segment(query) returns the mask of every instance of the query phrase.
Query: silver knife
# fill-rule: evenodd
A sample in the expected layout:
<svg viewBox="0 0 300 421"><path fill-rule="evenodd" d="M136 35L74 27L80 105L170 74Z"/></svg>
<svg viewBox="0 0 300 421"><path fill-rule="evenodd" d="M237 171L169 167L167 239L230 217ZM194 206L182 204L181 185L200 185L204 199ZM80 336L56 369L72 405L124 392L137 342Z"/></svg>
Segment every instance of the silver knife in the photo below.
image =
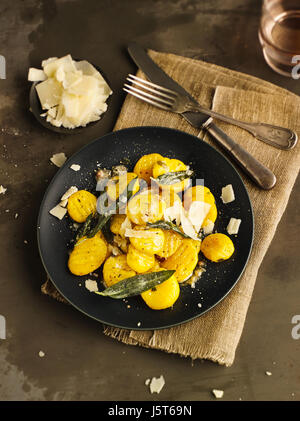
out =
<svg viewBox="0 0 300 421"><path fill-rule="evenodd" d="M197 128L206 129L215 140L233 157L235 161L248 175L257 185L263 189L268 190L274 187L276 183L276 177L269 169L257 160L219 128L215 125L212 118L200 112L194 113L190 112L186 112L181 114L190 124ZM182 94L188 96L190 100L197 104L196 100L181 86L169 76L153 61L142 47L136 43L130 43L128 47L128 51L132 59L148 78L152 82Z"/></svg>

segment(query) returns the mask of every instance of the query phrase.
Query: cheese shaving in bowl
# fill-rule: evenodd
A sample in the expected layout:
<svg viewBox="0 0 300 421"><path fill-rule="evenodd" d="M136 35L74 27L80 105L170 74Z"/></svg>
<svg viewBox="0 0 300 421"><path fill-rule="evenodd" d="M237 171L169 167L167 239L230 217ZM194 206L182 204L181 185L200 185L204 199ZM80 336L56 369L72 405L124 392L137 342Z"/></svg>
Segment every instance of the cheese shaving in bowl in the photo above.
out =
<svg viewBox="0 0 300 421"><path fill-rule="evenodd" d="M101 116L107 109L107 105L106 101L112 92L108 84L98 70L88 62L84 60L77 62L69 55L59 58L51 58L42 62L42 66L43 70L31 68L29 69L28 80L34 82L40 82L35 87L42 109L46 111L40 115L46 117L46 121L57 127L63 127L71 129L82 126L84 127L90 123L99 120Z"/></svg>

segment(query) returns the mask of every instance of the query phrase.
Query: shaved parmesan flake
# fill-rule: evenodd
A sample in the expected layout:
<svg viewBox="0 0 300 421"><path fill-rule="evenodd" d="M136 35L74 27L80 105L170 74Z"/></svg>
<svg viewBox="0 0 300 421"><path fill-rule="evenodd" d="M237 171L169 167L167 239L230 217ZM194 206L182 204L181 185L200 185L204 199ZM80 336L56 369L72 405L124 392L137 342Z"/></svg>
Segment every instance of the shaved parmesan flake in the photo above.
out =
<svg viewBox="0 0 300 421"><path fill-rule="evenodd" d="M46 79L46 80L36 85L35 89L36 89L42 108L42 109L46 110L53 107L58 105L60 101L60 98L62 94L62 88L59 82L54 79Z"/></svg>
<svg viewBox="0 0 300 421"><path fill-rule="evenodd" d="M138 238L150 238L155 236L156 234L150 231L144 230L137 230L126 228L125 231L125 237Z"/></svg>
<svg viewBox="0 0 300 421"><path fill-rule="evenodd" d="M223 390L213 389L212 392L217 399L219 399L223 397L224 393L224 391Z"/></svg>
<svg viewBox="0 0 300 421"><path fill-rule="evenodd" d="M126 215L126 217L122 224L121 225L120 230L120 234L123 238L125 235L126 229L132 229L132 225L130 220Z"/></svg>
<svg viewBox="0 0 300 421"><path fill-rule="evenodd" d="M173 206L166 208L164 212L164 219L167 221L171 222L175 220L176 220L176 224L179 225L181 220L181 214L183 210L183 208L180 202L175 202Z"/></svg>
<svg viewBox="0 0 300 421"><path fill-rule="evenodd" d="M77 164L73 164L69 167L74 171L79 171L81 167L81 166Z"/></svg>
<svg viewBox="0 0 300 421"><path fill-rule="evenodd" d="M195 240L200 241L200 239L199 239L192 223L188 217L186 216L184 211L182 211L181 214L181 226L185 234L189 236L191 238Z"/></svg>
<svg viewBox="0 0 300 421"><path fill-rule="evenodd" d="M204 220L208 213L211 207L211 205L202 201L193 201L190 206L188 213L188 217L197 232L199 232Z"/></svg>
<svg viewBox="0 0 300 421"><path fill-rule="evenodd" d="M30 81L41 81L35 87L43 110L46 110L46 113L41 114L48 122L57 127L61 126L71 129L81 126L85 126L91 122L99 120L101 115L107 110L106 100L112 93L110 88L102 76L96 68L86 61L75 62L70 54L60 58L51 58L42 62L43 70L31 68L30 67L28 77ZM53 110L54 107L58 107L58 109Z"/></svg>
<svg viewBox="0 0 300 421"><path fill-rule="evenodd" d="M108 251L114 255L115 256L121 255L122 253L118 247L110 244L108 244Z"/></svg>
<svg viewBox="0 0 300 421"><path fill-rule="evenodd" d="M97 282L93 280L88 279L86 280L85 281L85 287L91 292L98 292L98 287Z"/></svg>
<svg viewBox="0 0 300 421"><path fill-rule="evenodd" d="M28 75L28 81L34 82L43 81L47 78L47 77L43 70L38 69L34 68L29 68Z"/></svg>
<svg viewBox="0 0 300 421"><path fill-rule="evenodd" d="M64 194L61 198L61 201L63 201L67 199L73 194L78 191L78 188L75 186L71 186Z"/></svg>
<svg viewBox="0 0 300 421"><path fill-rule="evenodd" d="M203 231L205 235L211 234L213 231L215 223L208 219L206 222L206 224L203 228Z"/></svg>
<svg viewBox="0 0 300 421"><path fill-rule="evenodd" d="M51 57L51 58L46 59L42 61L42 64L41 64L43 68L48 64L52 62L53 61L57 60L59 58L55 57Z"/></svg>
<svg viewBox="0 0 300 421"><path fill-rule="evenodd" d="M68 200L69 199L66 199L62 200L59 204L60 206L65 207L67 206Z"/></svg>
<svg viewBox="0 0 300 421"><path fill-rule="evenodd" d="M58 205L49 211L50 214L54 216L60 220L62 220L66 213L67 213L67 209L62 207L63 206Z"/></svg>
<svg viewBox="0 0 300 421"><path fill-rule="evenodd" d="M7 188L6 188L1 185L0 186L0 194L5 194L5 193L7 190Z"/></svg>
<svg viewBox="0 0 300 421"><path fill-rule="evenodd" d="M227 227L227 230L228 234L233 235L238 234L239 228L241 223L241 219L231 218Z"/></svg>
<svg viewBox="0 0 300 421"><path fill-rule="evenodd" d="M165 380L162 374L159 378L154 377L151 379L150 386L150 390L151 394L155 393L159 394L164 386L165 384Z"/></svg>
<svg viewBox="0 0 300 421"><path fill-rule="evenodd" d="M231 184L228 185L222 188L222 191L221 198L224 204L229 203L235 200L235 197L233 188Z"/></svg>
<svg viewBox="0 0 300 421"><path fill-rule="evenodd" d="M150 380L148 377L145 381L145 385L148 386L150 384Z"/></svg>
<svg viewBox="0 0 300 421"><path fill-rule="evenodd" d="M58 154L54 154L50 159L51 162L58 167L61 167L65 162L67 158L66 157L64 153L56 153Z"/></svg>

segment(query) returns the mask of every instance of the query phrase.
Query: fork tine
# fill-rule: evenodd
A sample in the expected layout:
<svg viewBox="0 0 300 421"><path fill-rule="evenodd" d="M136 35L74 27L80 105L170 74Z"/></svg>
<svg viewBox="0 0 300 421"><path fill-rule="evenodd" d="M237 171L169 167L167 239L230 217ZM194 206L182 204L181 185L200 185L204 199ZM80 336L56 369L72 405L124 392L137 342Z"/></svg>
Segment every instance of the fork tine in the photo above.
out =
<svg viewBox="0 0 300 421"><path fill-rule="evenodd" d="M177 96L177 93L175 91L165 88L161 86L148 81L144 79L142 79L134 75L130 74L127 76L130 77L140 82L153 87L154 88L159 89L163 91L175 95L173 96Z"/></svg>
<svg viewBox="0 0 300 421"><path fill-rule="evenodd" d="M129 85L125 83L124 86L137 93L146 96L146 97L159 102L170 106L171 107L173 103L173 102L167 100L159 97L157 92L156 95L153 95L148 93L131 85Z"/></svg>
<svg viewBox="0 0 300 421"><path fill-rule="evenodd" d="M170 107L167 106L160 103L156 101L154 101L142 95L138 94L134 92L130 89L128 89L123 87L123 90L128 93L144 101L157 107L165 110L170 111Z"/></svg>
<svg viewBox="0 0 300 421"><path fill-rule="evenodd" d="M174 98L178 95L174 91L173 96L172 96L168 94L164 93L164 88L163 88L158 85L147 83L143 79L137 78L141 81L138 81L132 78L130 74L126 79L133 84L137 85L148 91L158 94L173 101L174 101ZM153 86L156 88L155 89L152 87L149 86Z"/></svg>

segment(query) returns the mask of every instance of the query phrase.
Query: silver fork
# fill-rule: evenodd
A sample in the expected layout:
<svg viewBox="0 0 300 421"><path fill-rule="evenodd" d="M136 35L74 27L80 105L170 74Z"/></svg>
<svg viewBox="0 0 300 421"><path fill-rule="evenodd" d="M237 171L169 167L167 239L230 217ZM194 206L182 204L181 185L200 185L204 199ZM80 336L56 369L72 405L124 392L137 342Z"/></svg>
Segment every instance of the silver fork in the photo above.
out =
<svg viewBox="0 0 300 421"><path fill-rule="evenodd" d="M275 147L286 150L293 148L297 144L298 137L296 133L290 129L263 123L247 123L216 112L205 108L191 101L188 97L138 77L130 74L126 79L133 84L124 84L123 90L134 96L159 108L181 114L185 112L202 112L212 117L240 127L246 130L258 139ZM143 89L140 89L132 85L136 85Z"/></svg>

